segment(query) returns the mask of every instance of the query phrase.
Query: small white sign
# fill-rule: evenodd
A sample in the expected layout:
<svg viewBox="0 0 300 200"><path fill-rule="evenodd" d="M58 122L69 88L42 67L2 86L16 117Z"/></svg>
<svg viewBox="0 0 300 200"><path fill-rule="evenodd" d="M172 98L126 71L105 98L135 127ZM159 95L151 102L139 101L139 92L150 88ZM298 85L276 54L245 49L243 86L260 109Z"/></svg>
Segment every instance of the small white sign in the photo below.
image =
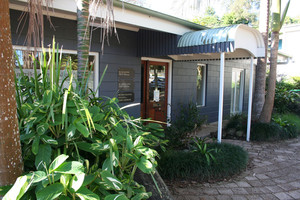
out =
<svg viewBox="0 0 300 200"><path fill-rule="evenodd" d="M159 102L160 101L159 96L160 98L160 92L157 88L154 90L154 94L153 97L154 95L153 101L155 102Z"/></svg>

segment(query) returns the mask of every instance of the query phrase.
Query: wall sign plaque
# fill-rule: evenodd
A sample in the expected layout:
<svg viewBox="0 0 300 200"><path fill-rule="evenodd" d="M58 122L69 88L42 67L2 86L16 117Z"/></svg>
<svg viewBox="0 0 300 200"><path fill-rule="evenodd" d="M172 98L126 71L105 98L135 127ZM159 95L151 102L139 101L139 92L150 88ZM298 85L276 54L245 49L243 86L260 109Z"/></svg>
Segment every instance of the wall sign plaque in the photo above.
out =
<svg viewBox="0 0 300 200"><path fill-rule="evenodd" d="M118 71L118 78L121 79L134 79L135 74L134 69L128 68L119 68Z"/></svg>
<svg viewBox="0 0 300 200"><path fill-rule="evenodd" d="M134 102L134 89L135 83L134 81L135 73L134 69L130 68L119 68L118 71L118 89L119 93L118 94L118 98L120 103L133 102Z"/></svg>
<svg viewBox="0 0 300 200"><path fill-rule="evenodd" d="M119 80L118 83L118 90L121 91L133 91L134 89L134 81L132 80Z"/></svg>
<svg viewBox="0 0 300 200"><path fill-rule="evenodd" d="M118 94L118 98L120 103L131 102L135 101L134 100L134 93L132 92L119 92Z"/></svg>

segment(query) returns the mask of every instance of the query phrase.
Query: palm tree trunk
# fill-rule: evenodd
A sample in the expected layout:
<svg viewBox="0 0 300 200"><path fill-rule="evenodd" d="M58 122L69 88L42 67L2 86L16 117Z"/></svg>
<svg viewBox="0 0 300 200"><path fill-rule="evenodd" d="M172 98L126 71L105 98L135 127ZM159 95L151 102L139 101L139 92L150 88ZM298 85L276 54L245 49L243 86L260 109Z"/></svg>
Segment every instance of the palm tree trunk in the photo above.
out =
<svg viewBox="0 0 300 200"><path fill-rule="evenodd" d="M266 76L266 57L262 58L258 58L256 69L255 80L255 88L254 93L253 102L252 119L255 120L259 119L265 100L265 94Z"/></svg>
<svg viewBox="0 0 300 200"><path fill-rule="evenodd" d="M20 140L17 116L16 109L15 86L14 81L14 75L13 54L11 38L10 18L9 13L9 0L2 0L0 8L0 55L0 99L0 186L8 185L14 183L17 177L21 175L23 168L21 152Z"/></svg>
<svg viewBox="0 0 300 200"><path fill-rule="evenodd" d="M272 40L271 46L270 65L270 70L268 82L268 91L266 97L265 103L263 107L263 108L259 121L264 123L268 123L271 121L271 117L274 104L275 91L276 85L277 65L278 46L279 40L279 32L277 31L273 31L271 37L271 42Z"/></svg>
<svg viewBox="0 0 300 200"><path fill-rule="evenodd" d="M254 120L258 120L262 111L265 100L265 96L266 74L267 55L268 43L268 35L269 23L269 19L270 1L268 0L261 0L260 5L260 16L259 29L263 37L263 38L265 45L265 57L261 58L258 58L255 77L255 86L253 102L253 106L252 117Z"/></svg>
<svg viewBox="0 0 300 200"><path fill-rule="evenodd" d="M89 53L90 45L90 39L89 18L89 0L81 0L81 9L80 6L77 9L77 42L78 62L78 81L81 82L87 76L88 66Z"/></svg>

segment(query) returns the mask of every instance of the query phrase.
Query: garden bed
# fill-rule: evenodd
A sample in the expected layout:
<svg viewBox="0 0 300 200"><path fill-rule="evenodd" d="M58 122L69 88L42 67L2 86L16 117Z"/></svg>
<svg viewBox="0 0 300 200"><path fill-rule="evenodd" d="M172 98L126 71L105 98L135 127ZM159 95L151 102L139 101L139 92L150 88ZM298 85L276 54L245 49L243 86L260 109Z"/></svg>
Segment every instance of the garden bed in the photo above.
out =
<svg viewBox="0 0 300 200"><path fill-rule="evenodd" d="M213 181L226 179L240 173L246 169L248 162L248 153L242 148L238 146L230 144L224 143L220 144L216 143L208 143L206 152L211 152L212 156L213 154L214 159L211 158L209 163L207 158L208 154L204 154L198 151L194 152L185 150L179 150L169 151L162 154L161 158L158 162L158 169L162 177L167 180L172 181L180 180L202 182L209 182ZM217 148L217 152L213 151Z"/></svg>

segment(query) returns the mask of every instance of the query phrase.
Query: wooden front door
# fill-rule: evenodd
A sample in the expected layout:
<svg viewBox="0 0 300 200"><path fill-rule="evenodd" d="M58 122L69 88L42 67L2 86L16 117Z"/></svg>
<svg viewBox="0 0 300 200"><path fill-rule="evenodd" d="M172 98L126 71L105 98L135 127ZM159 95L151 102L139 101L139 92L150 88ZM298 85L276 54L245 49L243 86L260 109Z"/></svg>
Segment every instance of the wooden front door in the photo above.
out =
<svg viewBox="0 0 300 200"><path fill-rule="evenodd" d="M141 110L141 116L144 118L150 118L154 120L165 122L167 121L167 113L168 91L168 63L147 61L142 61L142 75L143 73L142 82L142 88L143 92Z"/></svg>

